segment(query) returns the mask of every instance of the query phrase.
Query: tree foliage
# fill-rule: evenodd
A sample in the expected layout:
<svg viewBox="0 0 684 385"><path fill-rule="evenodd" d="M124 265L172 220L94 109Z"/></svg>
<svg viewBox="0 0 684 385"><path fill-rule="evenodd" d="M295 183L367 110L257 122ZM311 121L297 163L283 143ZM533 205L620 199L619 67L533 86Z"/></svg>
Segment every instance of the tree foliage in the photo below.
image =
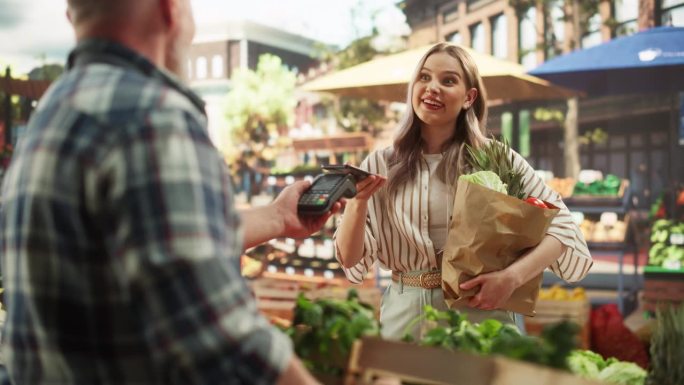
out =
<svg viewBox="0 0 684 385"><path fill-rule="evenodd" d="M360 98L352 98L344 97L339 99L339 103L336 107L334 113L338 125L348 132L365 131L374 131L374 127L378 126L384 118L384 108L377 102ZM329 48L323 48L320 53L320 57L322 61L328 62L338 70L342 70L371 60L379 55L384 53L377 50L372 43L374 38L378 36L377 29L374 28L371 35L354 40L348 46L341 50L335 52Z"/></svg>
<svg viewBox="0 0 684 385"><path fill-rule="evenodd" d="M544 26L537 26L538 33L544 32L544 37L541 49L553 56L560 54L562 51L562 47L558 46L559 38L555 33L554 29L550 27L553 21L558 21L569 22L575 27L575 33L571 36L566 36L569 40L569 46L571 50L579 47L579 42L584 34L589 30L591 17L597 13L602 0L509 0L509 5L513 7L519 20L525 17L525 14L530 7L540 7L544 17ZM551 11L554 6L559 6L564 11L561 20L553 20L553 16Z"/></svg>
<svg viewBox="0 0 684 385"><path fill-rule="evenodd" d="M53 81L57 79L64 71L64 67L59 64L45 64L31 70L28 74L29 79L36 80L44 80Z"/></svg>
<svg viewBox="0 0 684 385"><path fill-rule="evenodd" d="M295 72L286 68L279 57L269 54L260 55L256 70L244 69L239 69L233 74L231 91L228 93L225 113L233 138L239 143L247 143L257 141L266 142L271 135L286 127L291 123L296 102L294 95L296 80Z"/></svg>

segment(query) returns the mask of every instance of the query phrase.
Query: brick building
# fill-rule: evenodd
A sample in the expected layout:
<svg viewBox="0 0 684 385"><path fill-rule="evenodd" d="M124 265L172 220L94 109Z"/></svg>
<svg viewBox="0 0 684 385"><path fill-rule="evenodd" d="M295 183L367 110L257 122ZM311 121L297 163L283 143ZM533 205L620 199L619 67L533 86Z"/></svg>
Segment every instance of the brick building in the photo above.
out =
<svg viewBox="0 0 684 385"><path fill-rule="evenodd" d="M552 1L516 11L507 0L405 0L399 3L412 30L408 40L410 48L441 41L450 41L471 47L481 52L520 63L530 69L552 57L577 48L587 48L619 36L660 25L684 26L684 0L613 0L600 2L595 14L587 16L587 29L580 32L571 20L562 17L572 12L572 2ZM580 161L582 169L596 169L631 180L637 207L646 209L662 191L670 187L671 179L684 184L684 169L672 163L675 152L683 150L676 145L676 125L672 122L673 112L679 109L677 95L650 95L636 94L602 98L590 97L580 99L579 114L579 134L588 138L599 129L607 134L607 140L602 142L590 142L580 147ZM550 170L559 175L564 175L563 154L563 130L560 122L535 120L535 111L539 108L565 110L565 103L559 102L519 104L514 107L522 110L520 116L521 140L529 161L535 168ZM491 107L488 125L493 132L506 131L506 125L511 119L511 104Z"/></svg>

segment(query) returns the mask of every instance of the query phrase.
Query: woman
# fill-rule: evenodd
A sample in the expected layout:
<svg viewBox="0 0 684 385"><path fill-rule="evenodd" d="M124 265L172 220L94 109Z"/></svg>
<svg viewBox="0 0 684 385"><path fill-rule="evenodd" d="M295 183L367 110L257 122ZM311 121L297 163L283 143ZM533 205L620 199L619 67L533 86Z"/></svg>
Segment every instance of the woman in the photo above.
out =
<svg viewBox="0 0 684 385"><path fill-rule="evenodd" d="M371 153L361 166L375 175L357 183L358 195L349 201L335 236L336 256L350 281L359 284L377 260L383 268L392 270L392 282L383 295L380 318L384 338L401 339L407 331L419 338L420 327L406 331L408 324L419 315L426 303L444 311L446 307L440 283L441 252L446 241L457 177L469 171L463 148L467 144L476 148L487 142L484 126L487 114L486 93L474 61L466 51L455 45L440 43L431 48L420 61L408 86L407 108L392 147ZM577 281L584 277L592 264L584 239L558 194L545 185L521 156L514 154L516 167L524 167L527 193L552 203L562 209L540 244L506 269L481 275L461 284L462 289L479 288L478 294L471 298L467 308L462 309L474 323L491 317L512 324L512 314L498 309L510 296L513 291L548 267L566 281Z"/></svg>

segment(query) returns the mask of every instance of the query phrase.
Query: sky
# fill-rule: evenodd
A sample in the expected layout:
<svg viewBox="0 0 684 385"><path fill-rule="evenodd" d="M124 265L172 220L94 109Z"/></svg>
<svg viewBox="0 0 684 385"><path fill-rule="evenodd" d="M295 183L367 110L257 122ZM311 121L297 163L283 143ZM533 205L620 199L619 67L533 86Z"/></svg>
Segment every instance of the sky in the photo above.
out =
<svg viewBox="0 0 684 385"><path fill-rule="evenodd" d="M192 0L196 22L201 29L201 24L244 19L282 29L340 47L344 46L354 39L370 34L371 14L376 14L376 24L382 32L390 34L406 33L405 19L395 5L398 0L249 0L245 1L231 0ZM74 44L73 32L66 18L66 0L0 0L0 67L4 73L4 66L11 65L15 73L22 74L44 63L64 63L67 54ZM351 17L354 10L359 16Z"/></svg>

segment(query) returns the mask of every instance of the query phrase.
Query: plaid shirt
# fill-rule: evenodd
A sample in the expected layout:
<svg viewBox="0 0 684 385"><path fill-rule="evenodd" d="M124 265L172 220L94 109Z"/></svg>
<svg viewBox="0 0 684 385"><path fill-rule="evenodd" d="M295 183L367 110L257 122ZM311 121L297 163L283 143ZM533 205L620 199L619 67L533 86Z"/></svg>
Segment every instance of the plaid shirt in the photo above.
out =
<svg viewBox="0 0 684 385"><path fill-rule="evenodd" d="M68 70L51 88L39 104L17 147L14 159L3 183L0 242L7 314L2 343L6 370L12 382L19 384L265 384L274 382L292 357L291 341L261 317L238 268L243 236L233 204L228 170L207 135L203 104L198 97L144 58L120 45L98 39L81 43L70 56Z"/></svg>

